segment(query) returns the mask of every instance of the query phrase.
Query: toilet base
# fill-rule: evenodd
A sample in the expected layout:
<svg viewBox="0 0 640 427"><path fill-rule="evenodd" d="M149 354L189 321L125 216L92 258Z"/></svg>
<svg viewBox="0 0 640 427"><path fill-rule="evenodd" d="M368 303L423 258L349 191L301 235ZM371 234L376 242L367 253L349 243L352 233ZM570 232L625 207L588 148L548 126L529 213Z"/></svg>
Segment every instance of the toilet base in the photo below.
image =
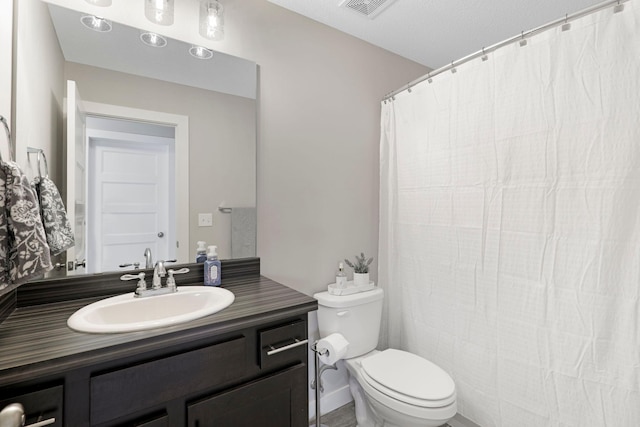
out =
<svg viewBox="0 0 640 427"><path fill-rule="evenodd" d="M364 392L355 378L351 374L349 377L349 385L351 393L354 399L355 412L357 423L357 427L380 427L384 426L384 421L373 412L367 401Z"/></svg>

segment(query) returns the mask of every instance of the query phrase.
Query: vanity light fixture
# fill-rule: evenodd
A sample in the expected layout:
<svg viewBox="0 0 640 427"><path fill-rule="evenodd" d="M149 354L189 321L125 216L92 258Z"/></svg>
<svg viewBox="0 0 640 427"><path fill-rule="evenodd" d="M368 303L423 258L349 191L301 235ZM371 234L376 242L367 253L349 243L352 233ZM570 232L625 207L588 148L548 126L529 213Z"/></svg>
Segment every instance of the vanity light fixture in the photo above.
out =
<svg viewBox="0 0 640 427"><path fill-rule="evenodd" d="M217 41L224 39L224 7L219 1L213 0L200 0L199 19L199 31L200 35L208 39Z"/></svg>
<svg viewBox="0 0 640 427"><path fill-rule="evenodd" d="M167 45L167 41L165 37L156 33L144 31L140 31L140 37L141 41L147 45L153 47L164 47Z"/></svg>
<svg viewBox="0 0 640 427"><path fill-rule="evenodd" d="M174 21L174 0L145 0L145 15L148 20L159 25L172 25Z"/></svg>
<svg viewBox="0 0 640 427"><path fill-rule="evenodd" d="M108 32L112 30L112 25L110 21L93 15L85 15L81 17L81 21L84 26L92 30L99 32Z"/></svg>
<svg viewBox="0 0 640 427"><path fill-rule="evenodd" d="M84 0L88 3L97 6L103 7L107 7L112 5L112 0Z"/></svg>
<svg viewBox="0 0 640 427"><path fill-rule="evenodd" d="M201 46L192 45L188 52L194 57L200 59L210 59L213 57L213 53L211 50Z"/></svg>

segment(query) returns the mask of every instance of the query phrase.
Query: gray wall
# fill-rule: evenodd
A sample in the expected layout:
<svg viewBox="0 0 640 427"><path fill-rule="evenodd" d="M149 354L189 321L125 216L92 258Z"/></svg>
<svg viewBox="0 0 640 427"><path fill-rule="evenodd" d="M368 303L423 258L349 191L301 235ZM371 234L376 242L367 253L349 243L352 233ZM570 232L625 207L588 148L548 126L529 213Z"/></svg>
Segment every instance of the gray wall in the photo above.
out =
<svg viewBox="0 0 640 427"><path fill-rule="evenodd" d="M11 125L11 105L12 83L12 38L13 24L12 20L13 12L13 4L9 1L0 1L0 115L4 116ZM0 154L6 159L9 152L9 145L5 141L4 131L0 129Z"/></svg>
<svg viewBox="0 0 640 427"><path fill-rule="evenodd" d="M15 117L15 129L16 159L21 166L26 167L27 163L26 146L43 149L48 160L50 176L58 183L62 177L62 151L59 147L59 143L62 139L64 86L63 74L64 70L64 60L46 6L40 2L24 0L16 3L17 11L17 39L15 57L17 71L14 77L14 85L16 92Z"/></svg>
<svg viewBox="0 0 640 427"><path fill-rule="evenodd" d="M380 101L384 94L426 73L428 68L262 0L235 2L234 19L241 18L240 55L255 60L260 66L258 172L258 253L262 260L262 270L265 275L308 294L324 290L332 280L339 261L362 251L368 255L377 256L378 223L378 183ZM229 28L228 37L235 37L234 28ZM372 278L376 277L374 263Z"/></svg>

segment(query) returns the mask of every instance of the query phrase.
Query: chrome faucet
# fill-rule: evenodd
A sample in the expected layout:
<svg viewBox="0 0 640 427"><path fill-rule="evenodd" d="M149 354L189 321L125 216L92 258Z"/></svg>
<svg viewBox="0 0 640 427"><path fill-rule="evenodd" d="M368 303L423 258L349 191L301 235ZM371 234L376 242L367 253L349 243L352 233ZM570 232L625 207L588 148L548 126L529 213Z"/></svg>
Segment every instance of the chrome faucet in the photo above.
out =
<svg viewBox="0 0 640 427"><path fill-rule="evenodd" d="M152 256L150 248L146 248L144 252L145 264L145 268L147 269L154 268Z"/></svg>
<svg viewBox="0 0 640 427"><path fill-rule="evenodd" d="M136 274L126 274L120 277L121 280L138 280L137 287L134 293L134 297L144 297L177 292L177 289L174 274L183 274L189 272L189 268L183 268L175 271L171 269L166 270L164 264L166 262L175 262L175 260L168 261L158 261L155 265L154 270L154 274L151 288L147 288L147 285L145 281L145 272L143 271ZM161 278L168 274L165 287L162 286Z"/></svg>
<svg viewBox="0 0 640 427"><path fill-rule="evenodd" d="M164 261L160 260L156 262L154 269L152 284L152 289L155 290L159 289L162 287L161 278L166 276L166 270L164 266Z"/></svg>

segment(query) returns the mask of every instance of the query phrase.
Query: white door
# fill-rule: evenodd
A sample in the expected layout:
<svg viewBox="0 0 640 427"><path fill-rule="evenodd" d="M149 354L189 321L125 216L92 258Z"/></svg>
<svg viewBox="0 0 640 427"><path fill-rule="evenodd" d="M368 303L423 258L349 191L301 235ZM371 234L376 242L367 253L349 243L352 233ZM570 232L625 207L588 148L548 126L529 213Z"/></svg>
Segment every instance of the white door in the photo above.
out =
<svg viewBox="0 0 640 427"><path fill-rule="evenodd" d="M175 258L175 216L170 202L173 197L173 139L106 131L91 131L89 137L89 167L92 172L89 177L88 186L89 225L88 230L88 266L95 265L96 271L109 271L118 270L120 265L139 262L144 269L144 253L146 248L151 249L154 259L166 260ZM89 267L89 272L93 272L93 267Z"/></svg>
<svg viewBox="0 0 640 427"><path fill-rule="evenodd" d="M86 194L85 190L86 174L86 152L85 145L86 123L86 113L75 81L68 80L67 85L67 100L66 109L67 113L66 134L66 163L67 181L66 191L67 195L66 205L68 218L74 230L75 246L67 250L67 269L70 274L76 270L80 273L85 273L84 262L86 258L86 208Z"/></svg>

